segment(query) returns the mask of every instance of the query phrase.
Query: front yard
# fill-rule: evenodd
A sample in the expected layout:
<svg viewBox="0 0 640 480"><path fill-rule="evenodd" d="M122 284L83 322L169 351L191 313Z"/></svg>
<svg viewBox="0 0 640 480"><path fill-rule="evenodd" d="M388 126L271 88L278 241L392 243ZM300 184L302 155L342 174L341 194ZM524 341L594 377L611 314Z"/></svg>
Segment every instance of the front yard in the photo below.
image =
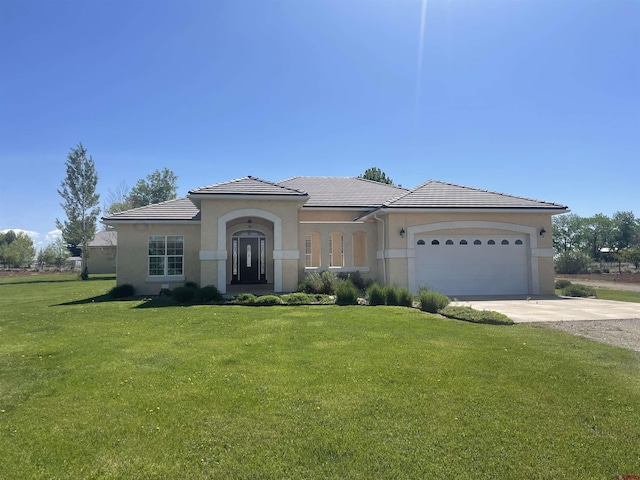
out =
<svg viewBox="0 0 640 480"><path fill-rule="evenodd" d="M141 301L91 302L114 286L112 278L81 282L70 276L0 278L0 478L342 478L613 478L617 475L640 475L640 354L558 332L521 325L494 326L455 321L403 307L255 307L223 306L161 307Z"/></svg>

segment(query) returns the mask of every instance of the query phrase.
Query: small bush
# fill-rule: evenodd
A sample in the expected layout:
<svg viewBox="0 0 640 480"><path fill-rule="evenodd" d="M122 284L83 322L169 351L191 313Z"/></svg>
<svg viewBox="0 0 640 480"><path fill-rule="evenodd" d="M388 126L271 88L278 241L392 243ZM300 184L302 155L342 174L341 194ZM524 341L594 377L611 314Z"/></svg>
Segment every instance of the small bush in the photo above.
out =
<svg viewBox="0 0 640 480"><path fill-rule="evenodd" d="M596 292L594 288L588 286L577 284L572 284L565 287L560 291L563 296L578 297L587 297L596 296Z"/></svg>
<svg viewBox="0 0 640 480"><path fill-rule="evenodd" d="M304 279L298 286L298 290L305 293L318 294L326 294L331 295L335 294L335 290L338 282L338 279L335 273L328 271L320 272L315 272L306 274Z"/></svg>
<svg viewBox="0 0 640 480"><path fill-rule="evenodd" d="M476 310L471 307L465 306L448 306L440 311L441 314L447 317L475 323L499 325L512 325L514 322L507 316L498 312L486 310Z"/></svg>
<svg viewBox="0 0 640 480"><path fill-rule="evenodd" d="M260 296L256 298L253 304L256 305L268 306L269 305L280 305L283 303L280 297L276 295L263 295L265 296Z"/></svg>
<svg viewBox="0 0 640 480"><path fill-rule="evenodd" d="M112 288L109 293L109 297L116 299L130 297L134 295L135 290L133 286L129 284L123 284Z"/></svg>
<svg viewBox="0 0 640 480"><path fill-rule="evenodd" d="M398 305L408 307L413 307L413 294L406 288L401 288L398 292Z"/></svg>
<svg viewBox="0 0 640 480"><path fill-rule="evenodd" d="M421 289L418 295L418 299L420 306L420 310L431 313L436 313L446 307L450 303L450 299L445 295L440 293L427 290Z"/></svg>
<svg viewBox="0 0 640 480"><path fill-rule="evenodd" d="M398 288L392 285L388 285L384 287L385 304L389 306L398 306Z"/></svg>
<svg viewBox="0 0 640 480"><path fill-rule="evenodd" d="M384 288L378 283L374 283L370 285L366 292L369 304L370 306L385 305L386 300Z"/></svg>
<svg viewBox="0 0 640 480"><path fill-rule="evenodd" d="M215 285L209 285L204 287L197 290L195 297L198 302L207 303L214 302L218 302L222 300L223 297Z"/></svg>
<svg viewBox="0 0 640 480"><path fill-rule="evenodd" d="M257 298L254 294L248 293L242 293L233 298L233 303L248 305L254 304Z"/></svg>
<svg viewBox="0 0 640 480"><path fill-rule="evenodd" d="M190 287L184 286L175 288L172 292L172 298L179 303L187 303L193 300L196 292L196 289Z"/></svg>
<svg viewBox="0 0 640 480"><path fill-rule="evenodd" d="M289 294L283 295L280 297L283 302L288 305L300 305L323 304L330 304L335 302L330 296L322 294L311 294L300 292L296 292Z"/></svg>
<svg viewBox="0 0 640 480"><path fill-rule="evenodd" d="M349 280L342 280L337 284L336 291L336 305L356 305L358 302L358 290L353 283Z"/></svg>
<svg viewBox="0 0 640 480"><path fill-rule="evenodd" d="M350 280L359 291L364 291L367 289L371 282L364 279L359 271L353 272L345 273L347 272L341 272L337 274L338 279L345 280Z"/></svg>
<svg viewBox="0 0 640 480"><path fill-rule="evenodd" d="M184 286L188 288L198 289L198 285L195 282L191 281L187 281Z"/></svg>
<svg viewBox="0 0 640 480"><path fill-rule="evenodd" d="M588 255L580 252L564 252L559 255L555 261L555 271L560 274L575 274L588 273L591 259Z"/></svg>
<svg viewBox="0 0 640 480"><path fill-rule="evenodd" d="M570 281L566 279L560 279L555 282L555 288L558 289L562 289L572 284L571 281Z"/></svg>

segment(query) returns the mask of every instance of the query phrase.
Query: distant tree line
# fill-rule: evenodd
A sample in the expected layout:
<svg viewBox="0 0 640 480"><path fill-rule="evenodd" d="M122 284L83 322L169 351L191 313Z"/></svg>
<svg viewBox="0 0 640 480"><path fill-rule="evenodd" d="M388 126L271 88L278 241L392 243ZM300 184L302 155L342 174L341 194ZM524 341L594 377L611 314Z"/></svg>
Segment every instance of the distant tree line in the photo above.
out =
<svg viewBox="0 0 640 480"><path fill-rule="evenodd" d="M553 217L553 242L555 253L556 272L561 273L587 273L594 262L616 262L620 272L623 263L632 264L637 270L640 265L640 218L636 218L632 211L619 211L610 217L603 214L597 214L591 217L582 217L576 214L566 214Z"/></svg>

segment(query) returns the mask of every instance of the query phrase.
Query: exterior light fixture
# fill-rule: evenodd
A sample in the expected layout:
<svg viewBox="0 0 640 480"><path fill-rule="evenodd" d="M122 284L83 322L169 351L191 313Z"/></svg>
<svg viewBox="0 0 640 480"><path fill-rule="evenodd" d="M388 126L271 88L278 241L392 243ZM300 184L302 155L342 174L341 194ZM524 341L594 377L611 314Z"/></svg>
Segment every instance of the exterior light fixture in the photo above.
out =
<svg viewBox="0 0 640 480"><path fill-rule="evenodd" d="M540 236L544 237L546 232L547 231L543 228L541 228L539 232Z"/></svg>
<svg viewBox="0 0 640 480"><path fill-rule="evenodd" d="M247 225L248 229L251 229L253 223L250 217L247 221Z"/></svg>
<svg viewBox="0 0 640 480"><path fill-rule="evenodd" d="M404 229L405 228L402 228L399 233L401 234L399 235L403 238L405 237L405 233L406 233Z"/></svg>

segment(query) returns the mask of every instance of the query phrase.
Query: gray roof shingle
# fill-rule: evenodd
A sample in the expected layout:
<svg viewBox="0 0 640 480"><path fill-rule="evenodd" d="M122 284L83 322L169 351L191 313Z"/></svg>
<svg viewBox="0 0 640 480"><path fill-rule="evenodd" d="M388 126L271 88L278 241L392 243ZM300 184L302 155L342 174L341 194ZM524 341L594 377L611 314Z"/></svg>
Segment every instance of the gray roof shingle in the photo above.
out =
<svg viewBox="0 0 640 480"><path fill-rule="evenodd" d="M175 221L200 221L200 210L192 203L190 199L185 197L163 202L113 214L103 219L107 222L112 221L138 221L142 220Z"/></svg>
<svg viewBox="0 0 640 480"><path fill-rule="evenodd" d="M254 177L250 176L202 187L189 191L189 196L200 195L264 195L287 196L292 196L305 197L305 193L288 187Z"/></svg>
<svg viewBox="0 0 640 480"><path fill-rule="evenodd" d="M408 192L408 190L400 187L353 177L306 177L298 176L278 182L276 184L308 193L309 199L303 207L318 207L375 208Z"/></svg>
<svg viewBox="0 0 640 480"><path fill-rule="evenodd" d="M384 205L388 208L510 208L525 209L553 209L564 210L568 207L559 204L520 197L433 180L430 180L413 189L403 196Z"/></svg>

